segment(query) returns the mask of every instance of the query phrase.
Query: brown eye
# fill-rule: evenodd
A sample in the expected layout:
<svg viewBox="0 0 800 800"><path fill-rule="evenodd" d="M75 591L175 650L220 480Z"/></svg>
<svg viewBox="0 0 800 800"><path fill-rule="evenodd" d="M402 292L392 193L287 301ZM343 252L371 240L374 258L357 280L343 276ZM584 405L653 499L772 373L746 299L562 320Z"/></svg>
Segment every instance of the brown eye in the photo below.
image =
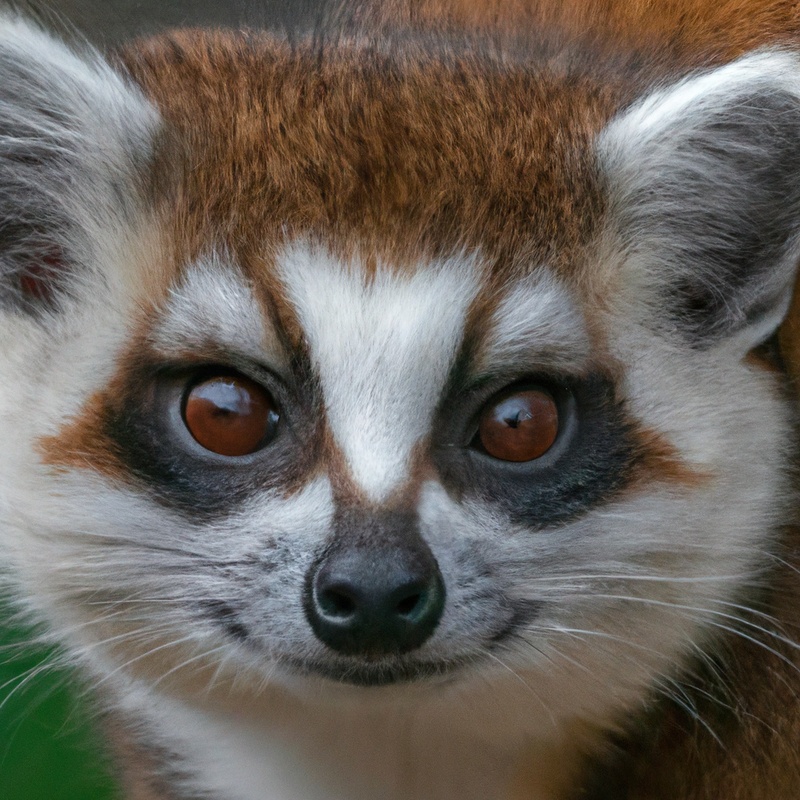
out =
<svg viewBox="0 0 800 800"><path fill-rule="evenodd" d="M195 384L185 397L183 415L186 426L196 441L207 450L221 455L233 457L247 455L261 448L271 436L278 421L278 414L273 400L268 392L257 383L241 375L219 375Z"/></svg>
<svg viewBox="0 0 800 800"><path fill-rule="evenodd" d="M486 453L499 460L515 462L527 462L543 456L554 443L557 437L559 424L557 404L551 395L545 391L532 389L511 394L486 408L480 417L478 439Z"/></svg>

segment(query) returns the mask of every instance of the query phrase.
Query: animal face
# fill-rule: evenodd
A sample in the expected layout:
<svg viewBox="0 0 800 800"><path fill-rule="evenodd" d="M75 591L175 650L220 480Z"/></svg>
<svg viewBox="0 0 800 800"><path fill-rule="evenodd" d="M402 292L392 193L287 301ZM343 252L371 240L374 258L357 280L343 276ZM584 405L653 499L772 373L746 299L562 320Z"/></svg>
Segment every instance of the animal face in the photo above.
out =
<svg viewBox="0 0 800 800"><path fill-rule="evenodd" d="M75 54L14 17L4 17L0 35L0 121L3 375L2 538L21 596L78 658L106 680L140 682L180 694L227 684L365 696L368 688L401 698L453 688L526 684L524 725L533 732L575 717L597 721L641 703L726 626L759 578L785 507L789 413L778 376L754 350L771 336L787 309L794 266L800 102L790 78L799 68L793 55L769 51L649 89L544 56L539 64L453 45L435 58L413 41L380 48L355 40L330 51L256 36L183 34L129 51L122 76L92 55Z"/></svg>

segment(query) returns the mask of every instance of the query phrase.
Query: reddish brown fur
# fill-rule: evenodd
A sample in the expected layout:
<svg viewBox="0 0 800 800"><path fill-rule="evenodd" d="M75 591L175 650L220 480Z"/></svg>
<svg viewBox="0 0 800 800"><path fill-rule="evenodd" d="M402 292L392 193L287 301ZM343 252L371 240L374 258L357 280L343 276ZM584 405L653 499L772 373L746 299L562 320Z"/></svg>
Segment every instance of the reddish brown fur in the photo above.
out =
<svg viewBox="0 0 800 800"><path fill-rule="evenodd" d="M622 48L646 48L652 53L663 49L687 63L708 59L730 59L768 42L793 41L800 32L800 10L793 0L640 0L481 0L389 0L379 3L369 1L347 5L354 9L344 15L363 25L379 30L394 30L399 24L418 29L446 27L501 30L515 35L520 31L538 31L555 28L571 39L580 38L590 31Z"/></svg>
<svg viewBox="0 0 800 800"><path fill-rule="evenodd" d="M134 734L121 723L108 720L105 731L112 756L118 758L120 770L120 784L125 794L126 800L174 800L175 796L170 790L167 781L157 776L159 771L168 765L164 754L144 747Z"/></svg>
<svg viewBox="0 0 800 800"><path fill-rule="evenodd" d="M800 634L800 565L797 559L800 529L787 531L784 554L786 562L778 566L771 577L769 593L763 608L776 622L753 616L752 623L774 630L777 635L739 626L750 639L730 635L719 655L727 686L721 700L731 705L728 712L718 703L698 697L698 712L720 738L717 742L700 721L693 722L674 710L660 717L653 715L650 729L623 746L630 754L622 769L629 770L630 786L626 800L796 800L800 783L800 758L797 751L800 740L800 660L796 643Z"/></svg>
<svg viewBox="0 0 800 800"><path fill-rule="evenodd" d="M84 405L80 414L60 429L57 435L45 437L37 443L42 463L56 469L77 468L89 468L114 481L127 481L129 477L127 472L119 461L118 456L103 433L107 404L106 392L92 396Z"/></svg>
<svg viewBox="0 0 800 800"><path fill-rule="evenodd" d="M170 206L179 209L173 220L176 240L182 243L184 262L211 245L226 244L261 281L266 277L258 248L298 237L321 240L345 258L356 250L397 265L466 247L480 247L494 260L527 258L532 266L544 257L574 264L575 246L587 241L587 223L597 218L601 200L587 144L617 104L614 89L580 78L566 94L559 74L533 79L524 64L502 68L467 51L440 59L413 45L387 45L390 55L363 42L336 49L302 45L294 49L265 35L184 32L151 42L127 55L128 67L162 108L183 145L164 153L165 169L176 176Z"/></svg>
<svg viewBox="0 0 800 800"><path fill-rule="evenodd" d="M634 427L634 434L639 455L636 465L637 470L629 485L629 489L635 492L654 482L665 482L678 488L697 489L707 484L715 477L707 470L692 466L683 459L677 449L662 435L655 431Z"/></svg>

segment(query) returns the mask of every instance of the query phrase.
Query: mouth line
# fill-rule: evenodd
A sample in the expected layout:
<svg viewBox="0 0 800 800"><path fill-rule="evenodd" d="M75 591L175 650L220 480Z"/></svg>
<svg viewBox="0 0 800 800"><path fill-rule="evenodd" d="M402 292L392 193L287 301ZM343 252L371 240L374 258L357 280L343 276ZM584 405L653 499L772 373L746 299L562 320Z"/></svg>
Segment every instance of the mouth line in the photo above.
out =
<svg viewBox="0 0 800 800"><path fill-rule="evenodd" d="M465 660L456 660L429 662L413 662L403 663L384 661L372 664L358 663L325 663L318 661L291 660L287 664L294 673L307 677L320 677L340 684L364 688L374 688L428 683L440 685L455 680L457 673L469 662Z"/></svg>

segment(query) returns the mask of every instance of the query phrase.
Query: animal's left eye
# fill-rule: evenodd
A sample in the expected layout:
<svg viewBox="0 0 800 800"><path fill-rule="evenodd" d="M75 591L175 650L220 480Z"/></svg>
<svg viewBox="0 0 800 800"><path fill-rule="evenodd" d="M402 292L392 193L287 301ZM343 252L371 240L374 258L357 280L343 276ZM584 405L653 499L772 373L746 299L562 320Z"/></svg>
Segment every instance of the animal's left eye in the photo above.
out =
<svg viewBox="0 0 800 800"><path fill-rule="evenodd" d="M234 457L248 455L264 447L273 437L279 417L276 404L271 395L259 384L243 375L234 373L213 376L190 385L183 399L183 417L185 425L196 441L204 448L219 455Z"/></svg>
<svg viewBox="0 0 800 800"><path fill-rule="evenodd" d="M540 388L518 391L493 398L480 415L476 441L486 453L496 459L512 462L525 462L537 459L544 455L556 441L559 429L559 416L557 403L550 393Z"/></svg>

